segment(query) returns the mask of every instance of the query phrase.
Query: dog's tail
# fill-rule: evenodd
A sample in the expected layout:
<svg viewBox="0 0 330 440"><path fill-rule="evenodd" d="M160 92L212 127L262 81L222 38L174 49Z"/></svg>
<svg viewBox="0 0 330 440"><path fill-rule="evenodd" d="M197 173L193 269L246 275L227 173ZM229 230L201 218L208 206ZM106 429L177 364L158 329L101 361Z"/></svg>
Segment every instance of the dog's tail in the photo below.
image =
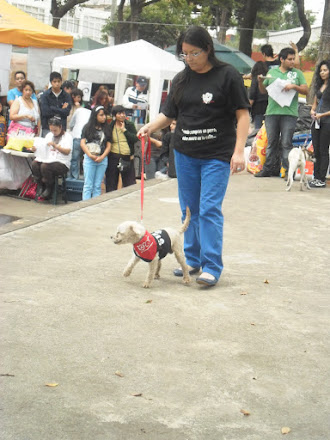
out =
<svg viewBox="0 0 330 440"><path fill-rule="evenodd" d="M184 221L180 230L179 229L180 234L184 233L188 228L190 221L191 217L191 213L189 208L187 205L186 210L186 216Z"/></svg>

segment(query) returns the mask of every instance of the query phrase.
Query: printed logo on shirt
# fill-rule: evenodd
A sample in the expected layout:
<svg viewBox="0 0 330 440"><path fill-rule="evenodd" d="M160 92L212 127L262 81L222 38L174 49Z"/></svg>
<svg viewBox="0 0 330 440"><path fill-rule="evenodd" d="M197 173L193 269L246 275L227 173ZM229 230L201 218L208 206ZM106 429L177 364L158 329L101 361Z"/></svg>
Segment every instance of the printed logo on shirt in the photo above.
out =
<svg viewBox="0 0 330 440"><path fill-rule="evenodd" d="M289 71L287 75L288 80L289 80L293 83L294 83L297 77L297 72Z"/></svg>
<svg viewBox="0 0 330 440"><path fill-rule="evenodd" d="M202 95L202 99L204 103L204 104L208 104L212 102L213 94L209 92L206 93Z"/></svg>

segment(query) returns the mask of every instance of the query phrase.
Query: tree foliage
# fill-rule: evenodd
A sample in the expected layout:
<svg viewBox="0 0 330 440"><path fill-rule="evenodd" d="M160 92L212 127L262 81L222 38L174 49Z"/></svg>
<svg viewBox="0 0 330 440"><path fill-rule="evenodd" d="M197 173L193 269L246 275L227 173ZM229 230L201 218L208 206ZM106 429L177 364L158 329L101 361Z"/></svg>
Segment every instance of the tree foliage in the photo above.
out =
<svg viewBox="0 0 330 440"><path fill-rule="evenodd" d="M175 43L181 31L190 25L195 24L206 26L211 25L212 21L211 13L209 8L205 7L200 10L193 4L189 3L185 0L162 0L143 8L140 15L137 23L138 37L143 39L159 47L163 48ZM104 39L106 39L109 33L114 34L116 44L132 41L131 24L132 19L131 8L124 6L122 17L119 16L119 9L117 13L117 19L113 22L109 20L107 24L102 30Z"/></svg>

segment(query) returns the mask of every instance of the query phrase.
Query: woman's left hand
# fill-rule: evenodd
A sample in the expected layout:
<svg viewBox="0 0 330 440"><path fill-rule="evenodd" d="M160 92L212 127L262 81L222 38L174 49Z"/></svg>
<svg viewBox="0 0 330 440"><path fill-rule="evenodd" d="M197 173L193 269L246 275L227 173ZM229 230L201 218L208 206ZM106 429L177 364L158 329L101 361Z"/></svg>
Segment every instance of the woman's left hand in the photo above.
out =
<svg viewBox="0 0 330 440"><path fill-rule="evenodd" d="M98 163L102 162L104 158L101 156L95 156L94 162L95 161L97 163Z"/></svg>
<svg viewBox="0 0 330 440"><path fill-rule="evenodd" d="M230 169L232 174L243 171L245 168L245 162L244 153L234 153L231 160L230 165Z"/></svg>

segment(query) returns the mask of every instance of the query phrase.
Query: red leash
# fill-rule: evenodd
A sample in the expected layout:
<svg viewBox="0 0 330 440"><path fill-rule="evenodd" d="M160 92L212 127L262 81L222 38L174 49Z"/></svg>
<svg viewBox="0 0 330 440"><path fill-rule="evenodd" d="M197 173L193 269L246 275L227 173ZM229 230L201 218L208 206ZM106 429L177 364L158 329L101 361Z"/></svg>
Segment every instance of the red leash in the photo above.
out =
<svg viewBox="0 0 330 440"><path fill-rule="evenodd" d="M150 164L151 154L151 142L149 137L148 136L148 141L146 149L145 148L145 136L140 136L141 142L141 158L142 162L141 167L141 222L143 219L143 213L144 193L144 158L146 162L146 164Z"/></svg>

